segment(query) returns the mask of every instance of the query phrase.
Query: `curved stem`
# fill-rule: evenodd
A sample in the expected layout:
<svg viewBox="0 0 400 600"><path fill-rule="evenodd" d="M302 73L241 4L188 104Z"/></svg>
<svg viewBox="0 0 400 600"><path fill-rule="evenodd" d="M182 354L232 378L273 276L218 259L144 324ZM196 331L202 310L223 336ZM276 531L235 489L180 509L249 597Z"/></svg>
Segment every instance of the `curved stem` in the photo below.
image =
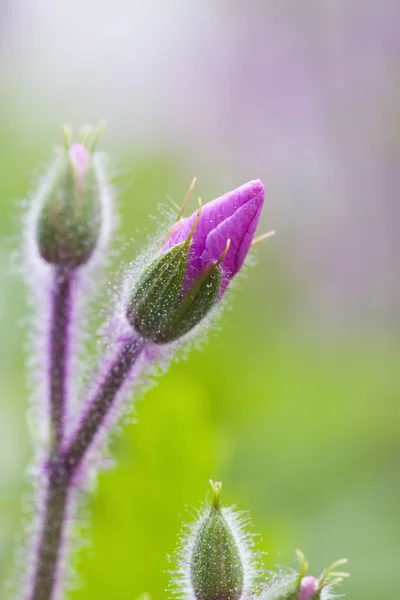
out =
<svg viewBox="0 0 400 600"><path fill-rule="evenodd" d="M67 514L69 497L74 487L74 476L96 435L99 431L118 393L125 382L133 366L140 355L143 348L143 341L133 337L129 340L122 344L114 357L106 366L105 373L101 378L95 391L92 399L72 440L64 451L59 450L50 460L48 468L48 482L46 504L42 528L36 554L36 562L34 575L28 600L53 600L62 556L62 546L67 524Z"/></svg>
<svg viewBox="0 0 400 600"><path fill-rule="evenodd" d="M51 431L52 451L55 452L62 442L64 431L64 425L66 404L67 386L69 331L71 316L71 294L72 280L71 271L60 268L55 271L52 320L50 335L50 370L49 374Z"/></svg>
<svg viewBox="0 0 400 600"><path fill-rule="evenodd" d="M142 352L144 343L142 339L133 338L122 346L116 358L110 362L106 373L99 385L77 431L63 454L65 463L71 469L76 470L80 464L85 454L102 425L105 418L112 405L114 398L126 379L133 365Z"/></svg>

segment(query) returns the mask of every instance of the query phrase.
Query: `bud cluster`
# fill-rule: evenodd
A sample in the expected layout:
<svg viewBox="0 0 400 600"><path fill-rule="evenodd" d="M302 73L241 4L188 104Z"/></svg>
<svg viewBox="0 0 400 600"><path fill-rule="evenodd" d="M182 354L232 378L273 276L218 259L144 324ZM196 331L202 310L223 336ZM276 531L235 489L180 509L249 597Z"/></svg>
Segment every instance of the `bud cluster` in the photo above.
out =
<svg viewBox="0 0 400 600"><path fill-rule="evenodd" d="M253 180L203 206L199 199L199 208L190 217L182 218L186 201L177 221L170 229L157 254L152 256L131 285L124 308L124 314L133 331L144 340L157 344L166 344L181 338L197 326L218 303L231 281L241 268L252 243L264 200L264 186L260 180ZM64 127L64 146L48 175L44 192L33 206L35 214L34 223L36 253L47 263L64 271L70 272L90 263L95 252L98 248L102 230L109 228L109 208L104 200L104 175L97 165L94 151L103 126L82 132L77 143L71 143L69 130Z"/></svg>
<svg viewBox="0 0 400 600"><path fill-rule="evenodd" d="M33 512L37 515L25 585L20 597L31 600L54 600L62 595L67 569L63 568L71 522L82 488L88 485L96 452L123 411L122 404L131 386L139 384L164 352L155 346L168 344L180 339L200 324L219 302L231 281L240 270L252 244L264 200L264 186L260 180L252 181L202 206L186 219L182 217L185 206L156 253L152 253L135 279L129 275L121 283L123 290L115 300L115 311L106 319L102 332L111 332L103 357L99 354L93 380L89 379L76 358L81 356L82 309L90 293L92 277L104 259L114 221L112 192L109 188L102 162L94 147L103 129L101 125L81 132L76 143L72 143L70 130L64 127L64 144L29 205L24 235L28 278L38 301L38 339L43 352L38 354L41 386L37 394L41 411L40 420L49 429L45 448L39 450L38 504ZM252 549L252 537L243 533L243 519L232 510L220 505L220 484L212 484L213 499L191 536L185 570L181 574L193 596L201 600L237 600L252 590L257 574L257 561ZM87 380L88 386L80 386L83 379Z"/></svg>
<svg viewBox="0 0 400 600"><path fill-rule="evenodd" d="M48 420L51 433L49 447L38 478L40 504L37 508L37 537L33 541L26 588L20 598L32 600L53 600L61 595L64 545L77 498L76 489L84 486L96 445L106 432L109 425L117 420L121 403L131 384L147 372L157 353L154 344L161 345L176 341L199 325L220 300L232 280L241 269L252 244L270 235L253 239L264 201L264 186L260 180L251 181L199 208L188 218L179 217L166 236L157 254L152 256L124 297L122 311L117 311L123 326L109 342L106 354L102 358L95 378L82 402L74 402L73 393L78 380L71 366L74 351L78 354L75 320L81 293L86 290L84 265L100 263L92 258L105 243L112 219L112 204L103 170L98 167L94 150L103 126L81 133L77 143L71 143L69 130L64 128L64 147L32 203L27 238L28 256L32 249L36 264L51 266L40 270L46 274L48 295L39 289L44 309L48 324L42 368L49 407ZM259 554L254 551L254 537L244 531L248 521L243 514L221 504L221 483L211 483L212 497L183 539L176 584L186 600L326 600L334 598L331 589L348 575L336 569L346 560L338 561L317 578L307 575L308 565L299 551L300 570L274 575L262 583ZM80 403L82 411L72 414Z"/></svg>

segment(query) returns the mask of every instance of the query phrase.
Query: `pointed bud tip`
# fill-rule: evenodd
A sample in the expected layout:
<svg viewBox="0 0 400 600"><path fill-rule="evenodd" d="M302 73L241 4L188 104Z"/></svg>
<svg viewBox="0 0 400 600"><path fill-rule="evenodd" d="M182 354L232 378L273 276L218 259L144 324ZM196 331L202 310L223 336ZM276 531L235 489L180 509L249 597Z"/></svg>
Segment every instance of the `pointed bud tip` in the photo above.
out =
<svg viewBox="0 0 400 600"><path fill-rule="evenodd" d="M209 480L212 492L212 505L214 509L220 508L220 499L222 488L222 482L215 482L215 483L211 480Z"/></svg>
<svg viewBox="0 0 400 600"><path fill-rule="evenodd" d="M77 180L80 186L84 186L85 179L91 159L90 154L88 150L83 144L79 143L75 143L70 147L68 152L70 161L77 178Z"/></svg>
<svg viewBox="0 0 400 600"><path fill-rule="evenodd" d="M248 186L250 192L251 189L251 193L253 197L258 196L260 196L260 200L265 198L264 197L265 191L265 187L263 183L260 179L250 180L247 184L244 184L244 186Z"/></svg>
<svg viewBox="0 0 400 600"><path fill-rule="evenodd" d="M236 210L249 203L261 209L264 201L265 193L265 188L263 183L259 178L254 180L251 180L228 193L223 196L225 202L232 202L238 205L237 206Z"/></svg>

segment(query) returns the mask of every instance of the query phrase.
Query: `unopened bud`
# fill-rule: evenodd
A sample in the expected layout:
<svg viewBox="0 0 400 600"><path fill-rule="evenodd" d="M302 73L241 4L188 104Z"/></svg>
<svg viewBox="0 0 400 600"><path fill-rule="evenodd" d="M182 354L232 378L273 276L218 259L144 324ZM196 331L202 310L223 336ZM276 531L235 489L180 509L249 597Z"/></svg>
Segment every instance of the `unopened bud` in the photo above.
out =
<svg viewBox="0 0 400 600"><path fill-rule="evenodd" d="M306 574L308 570L308 564L302 552L297 549L297 555L300 560L300 568L298 573L294 571L289 571L285 573L274 574L270 582L267 583L260 595L258 595L256 600L332 600L338 597L334 592L335 586L341 583L349 574L346 572L337 571L336 568L341 565L347 563L346 559L339 560L325 570L319 579Z"/></svg>
<svg viewBox="0 0 400 600"><path fill-rule="evenodd" d="M194 594L198 600L237 600L242 595L244 579L243 566L238 546L234 534L224 516L220 503L221 483L212 484L213 494L212 504L204 518L194 541L193 552L191 560L191 576Z"/></svg>
<svg viewBox="0 0 400 600"><path fill-rule="evenodd" d="M301 579L299 591L298 600L309 600L313 598L318 589L318 581L312 576L306 576Z"/></svg>
<svg viewBox="0 0 400 600"><path fill-rule="evenodd" d="M87 143L68 144L60 157L47 193L43 199L38 218L36 237L40 254L44 260L51 264L70 269L74 269L88 262L96 247L101 229L102 217L102 208L96 172L93 166L92 145ZM93 136L86 139L93 142Z"/></svg>
<svg viewBox="0 0 400 600"><path fill-rule="evenodd" d="M251 245L264 200L264 187L260 180L256 180L248 183L203 206L199 204L199 209L188 218L179 220L170 230L158 257L153 260L138 280L131 296L127 310L127 316L131 325L141 336L159 344L169 343L185 335L201 322L222 296L230 281L240 269Z"/></svg>

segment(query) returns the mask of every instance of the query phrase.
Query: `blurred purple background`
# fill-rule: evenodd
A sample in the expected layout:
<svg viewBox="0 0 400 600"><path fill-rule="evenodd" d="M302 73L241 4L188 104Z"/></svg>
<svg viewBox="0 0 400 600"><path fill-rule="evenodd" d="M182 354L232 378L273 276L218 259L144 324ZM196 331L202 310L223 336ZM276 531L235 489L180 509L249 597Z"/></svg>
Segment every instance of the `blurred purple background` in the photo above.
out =
<svg viewBox="0 0 400 600"><path fill-rule="evenodd" d="M278 2L205 0L199 4L182 0L143 2L116 0L112 2L31 0L3 2L1 52L2 115L5 120L15 119L24 136L55 128L62 121L79 123L107 116L111 136L134 152L168 152L186 163L188 170L201 177L204 172L231 187L253 177L263 177L269 191L263 227L278 229L285 252L281 259L294 275L299 287L299 305L313 321L346 326L360 319L374 327L400 325L398 263L400 252L399 164L400 144L400 3L396 1L337 0L329 2L287 0Z"/></svg>

